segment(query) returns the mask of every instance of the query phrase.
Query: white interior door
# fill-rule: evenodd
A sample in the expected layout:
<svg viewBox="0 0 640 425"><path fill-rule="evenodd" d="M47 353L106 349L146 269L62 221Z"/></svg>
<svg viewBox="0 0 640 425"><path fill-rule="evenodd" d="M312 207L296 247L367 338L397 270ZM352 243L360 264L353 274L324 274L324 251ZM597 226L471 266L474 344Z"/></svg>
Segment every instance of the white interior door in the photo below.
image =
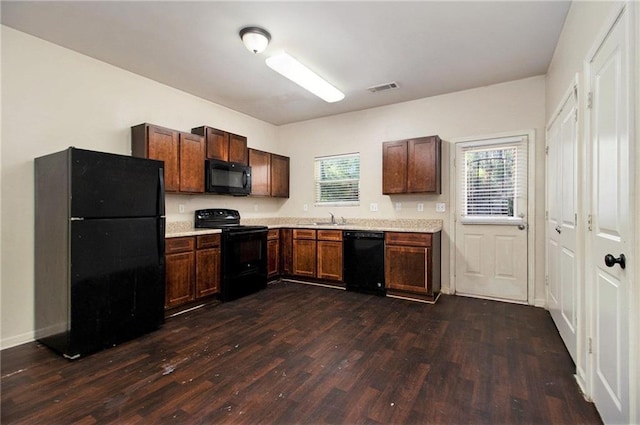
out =
<svg viewBox="0 0 640 425"><path fill-rule="evenodd" d="M577 340L579 288L577 282L577 235L576 231L577 217L577 86L574 86L550 127L547 136L547 221L546 226L548 305L551 315L565 344L575 363L577 364Z"/></svg>
<svg viewBox="0 0 640 425"><path fill-rule="evenodd" d="M528 299L528 251L527 240L528 228L526 220L527 206L527 159L528 138L524 136L471 141L456 144L456 193L457 199L455 231L455 289L458 294L527 303Z"/></svg>
<svg viewBox="0 0 640 425"><path fill-rule="evenodd" d="M605 423L629 423L629 333L630 263L621 264L623 255L630 261L633 240L630 204L632 193L629 187L633 185L630 170L631 152L629 125L629 63L628 12L625 8L588 64L588 70L591 98L590 125L590 151L592 231L588 235L589 258L587 272L590 280L593 359L592 357L592 398ZM620 262L607 261L606 257Z"/></svg>

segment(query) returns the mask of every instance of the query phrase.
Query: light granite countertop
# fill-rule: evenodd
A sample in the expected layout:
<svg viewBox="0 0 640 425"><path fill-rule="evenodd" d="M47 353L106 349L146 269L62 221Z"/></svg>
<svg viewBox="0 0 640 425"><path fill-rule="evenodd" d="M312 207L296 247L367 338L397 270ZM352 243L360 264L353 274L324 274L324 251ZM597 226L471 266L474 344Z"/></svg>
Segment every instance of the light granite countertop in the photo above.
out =
<svg viewBox="0 0 640 425"><path fill-rule="evenodd" d="M269 229L286 228L302 228L321 229L354 230L383 231L406 232L435 233L442 230L442 220L436 219L347 219L347 224L333 225L327 222L327 218L313 218L283 217L281 218L266 218L242 219L240 224L249 225L266 225ZM165 236L168 238L220 233L220 229L193 229L193 222L185 221L183 222L171 222L167 223Z"/></svg>

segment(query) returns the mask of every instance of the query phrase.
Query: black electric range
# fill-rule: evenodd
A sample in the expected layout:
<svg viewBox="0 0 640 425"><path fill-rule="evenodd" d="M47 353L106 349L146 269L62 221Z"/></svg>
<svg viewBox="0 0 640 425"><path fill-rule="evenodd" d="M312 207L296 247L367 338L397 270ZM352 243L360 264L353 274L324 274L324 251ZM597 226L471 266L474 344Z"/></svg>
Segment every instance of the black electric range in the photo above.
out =
<svg viewBox="0 0 640 425"><path fill-rule="evenodd" d="M267 238L268 228L264 226L249 226L240 224L240 215L237 210L225 209L205 209L195 211L194 228L201 228L220 229L222 233L222 265L221 298L224 302L234 300L266 288L267 284Z"/></svg>

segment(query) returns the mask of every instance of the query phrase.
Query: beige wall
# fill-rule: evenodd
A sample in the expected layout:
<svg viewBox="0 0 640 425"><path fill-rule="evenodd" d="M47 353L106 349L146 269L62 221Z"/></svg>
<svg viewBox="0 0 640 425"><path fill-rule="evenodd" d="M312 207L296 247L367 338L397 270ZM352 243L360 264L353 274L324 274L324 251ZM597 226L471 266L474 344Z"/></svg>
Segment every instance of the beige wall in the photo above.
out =
<svg viewBox="0 0 640 425"><path fill-rule="evenodd" d="M545 87L544 76L532 78L357 112L282 126L280 130L281 141L292 158L291 169L291 199L281 208L281 214L295 216L328 217L329 210L338 217L399 218L438 218L444 220L442 256L442 273L445 290L449 287L450 208L451 204L449 159L451 148L450 141L459 138L533 129L536 135L536 181L535 185L536 213L535 221L538 231L535 242L536 274L535 304L544 305L544 153ZM443 139L443 195L382 195L382 141L437 134ZM314 207L313 157L351 152L361 152L361 204L356 207ZM435 202L445 202L447 213L435 213ZM378 212L370 212L370 203L378 203ZM416 207L419 202L424 204L424 212L418 212ZM401 211L395 211L395 205L399 201L402 205ZM309 212L303 212L304 203L308 205Z"/></svg>
<svg viewBox="0 0 640 425"><path fill-rule="evenodd" d="M2 211L1 343L3 348L33 339L34 315L33 296L33 222L34 218L33 161L35 157L65 149L69 146L130 155L130 127L145 121L176 129L188 131L193 127L206 124L247 136L252 146L268 150L279 151L276 141L276 127L139 76L3 26L2 31L2 151L1 155ZM197 202L190 196L174 196L167 198L168 220L179 220L178 204L183 203L193 207L205 206L254 207L252 202L225 196L207 197ZM278 202L264 202L263 210L277 208ZM183 215L187 220L192 217L193 208Z"/></svg>

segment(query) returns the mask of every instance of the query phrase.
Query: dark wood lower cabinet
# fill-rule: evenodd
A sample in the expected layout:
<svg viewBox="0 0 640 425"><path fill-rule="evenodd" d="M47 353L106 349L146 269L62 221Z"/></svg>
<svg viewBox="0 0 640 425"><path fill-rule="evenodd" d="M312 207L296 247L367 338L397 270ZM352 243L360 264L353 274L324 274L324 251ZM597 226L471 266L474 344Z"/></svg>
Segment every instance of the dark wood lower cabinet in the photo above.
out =
<svg viewBox="0 0 640 425"><path fill-rule="evenodd" d="M218 233L213 235L203 235L197 237L196 264L196 274L195 299L200 298L219 293L220 291L221 267L221 239Z"/></svg>
<svg viewBox="0 0 640 425"><path fill-rule="evenodd" d="M435 300L440 291L440 232L431 234L423 233L385 232L385 284L389 294L401 295L405 294L421 296L430 301Z"/></svg>
<svg viewBox="0 0 640 425"><path fill-rule="evenodd" d="M320 279L324 279L343 282L343 253L342 230L318 230L317 235L317 272L316 277Z"/></svg>
<svg viewBox="0 0 640 425"><path fill-rule="evenodd" d="M268 231L267 242L267 278L271 279L280 275L280 244L279 229L272 229Z"/></svg>
<svg viewBox="0 0 640 425"><path fill-rule="evenodd" d="M316 263L317 243L315 239L311 240L307 239L295 239L294 236L293 245L293 274L297 276L308 277L316 277Z"/></svg>
<svg viewBox="0 0 640 425"><path fill-rule="evenodd" d="M341 286L344 280L343 273L343 251L342 230L310 229L279 229L278 240L275 233L268 239L268 268L270 278L281 276L297 278ZM440 268L441 232L429 233L407 232L385 232L385 284L389 295L397 295L434 302L440 291L441 281Z"/></svg>
<svg viewBox="0 0 640 425"><path fill-rule="evenodd" d="M170 309L181 306L202 298L219 293L221 272L220 266L221 256L220 234L212 234L193 237L170 238L166 240L166 266L165 309Z"/></svg>
<svg viewBox="0 0 640 425"><path fill-rule="evenodd" d="M166 241L166 279L165 302L165 308L171 308L188 302L193 300L195 296L194 292L195 272L195 238L191 237L183 238L171 238Z"/></svg>
<svg viewBox="0 0 640 425"><path fill-rule="evenodd" d="M338 282L343 282L342 237L342 231L334 230L294 229L292 240L292 275L299 277L313 278Z"/></svg>

